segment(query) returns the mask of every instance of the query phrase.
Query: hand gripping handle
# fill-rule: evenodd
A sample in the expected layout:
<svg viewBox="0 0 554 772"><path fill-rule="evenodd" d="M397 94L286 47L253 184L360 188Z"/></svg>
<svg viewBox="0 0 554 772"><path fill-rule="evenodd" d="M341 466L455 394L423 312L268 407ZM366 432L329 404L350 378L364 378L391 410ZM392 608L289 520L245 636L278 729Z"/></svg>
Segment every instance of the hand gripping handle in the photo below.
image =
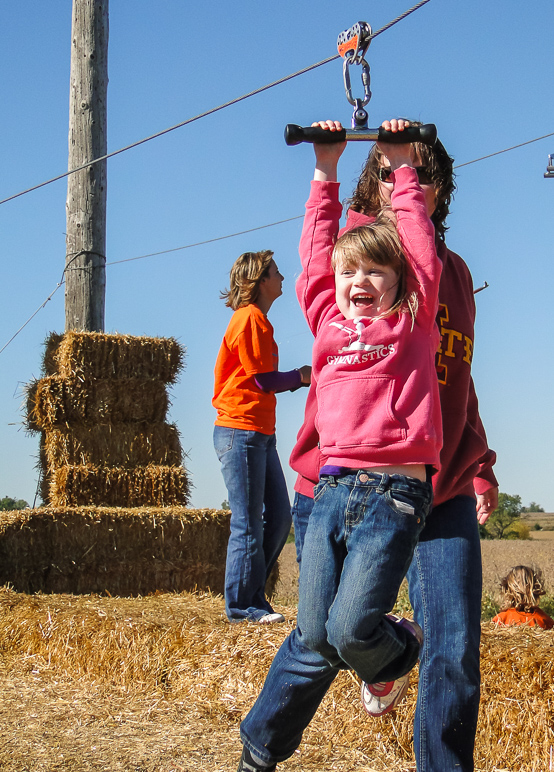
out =
<svg viewBox="0 0 554 772"><path fill-rule="evenodd" d="M394 133L386 130L381 127L373 129L343 129L339 131L331 131L317 127L303 127L293 124L288 124L285 128L285 141L287 145L292 146L302 143L315 143L328 144L346 141L375 141L398 144L418 142L429 145L433 145L438 137L435 124L425 124L421 126L410 126L401 131Z"/></svg>

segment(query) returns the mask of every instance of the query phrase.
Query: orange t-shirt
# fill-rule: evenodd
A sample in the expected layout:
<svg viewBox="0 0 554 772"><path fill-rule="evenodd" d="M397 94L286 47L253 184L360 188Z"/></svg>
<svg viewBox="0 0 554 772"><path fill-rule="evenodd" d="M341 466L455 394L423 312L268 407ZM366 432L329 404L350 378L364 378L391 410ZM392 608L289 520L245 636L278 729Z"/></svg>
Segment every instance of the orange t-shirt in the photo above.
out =
<svg viewBox="0 0 554 772"><path fill-rule="evenodd" d="M494 617L492 621L508 626L515 625L520 625L537 626L546 629L550 629L554 627L554 620L540 608L535 608L532 612L519 611L514 608L510 608Z"/></svg>
<svg viewBox="0 0 554 772"><path fill-rule="evenodd" d="M212 403L217 410L216 425L259 432L268 435L275 433L275 415L276 399L274 394L264 392L255 384L255 375L278 370L278 349L273 337L273 328L264 313L254 303L235 310L222 342L215 367L215 385Z"/></svg>

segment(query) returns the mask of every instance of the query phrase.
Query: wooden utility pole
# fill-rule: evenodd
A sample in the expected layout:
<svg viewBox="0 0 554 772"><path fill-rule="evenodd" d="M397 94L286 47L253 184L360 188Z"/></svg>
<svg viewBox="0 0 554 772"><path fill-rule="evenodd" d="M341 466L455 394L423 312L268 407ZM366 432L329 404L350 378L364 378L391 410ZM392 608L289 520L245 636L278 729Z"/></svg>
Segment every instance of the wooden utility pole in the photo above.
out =
<svg viewBox="0 0 554 772"><path fill-rule="evenodd" d="M65 289L65 330L104 331L107 176L107 161L104 160L68 176ZM107 154L108 19L109 13L109 0L73 0L68 171Z"/></svg>

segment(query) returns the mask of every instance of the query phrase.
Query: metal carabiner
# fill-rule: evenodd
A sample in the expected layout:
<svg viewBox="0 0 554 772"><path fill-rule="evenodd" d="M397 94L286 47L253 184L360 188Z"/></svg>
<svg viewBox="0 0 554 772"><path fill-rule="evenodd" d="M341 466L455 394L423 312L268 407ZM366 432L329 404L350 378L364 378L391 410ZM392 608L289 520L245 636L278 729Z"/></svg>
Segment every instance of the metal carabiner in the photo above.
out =
<svg viewBox="0 0 554 772"><path fill-rule="evenodd" d="M364 108L369 102L371 98L370 81L370 69L368 64L365 59L361 59L362 73L362 81L364 88L364 95L363 99L354 98L352 94L349 69L351 62L345 57L343 67L343 76L347 99L351 105L355 107L352 118L352 129L367 129L368 116L367 112Z"/></svg>
<svg viewBox="0 0 554 772"><path fill-rule="evenodd" d="M362 67L362 83L364 87L364 95L363 100L357 100L353 97L350 77L349 66L353 63L349 58L345 58L343 64L343 76L346 95L347 99L351 105L356 105L357 101L361 101L364 107L371 99L370 80L370 66L364 58L359 63Z"/></svg>

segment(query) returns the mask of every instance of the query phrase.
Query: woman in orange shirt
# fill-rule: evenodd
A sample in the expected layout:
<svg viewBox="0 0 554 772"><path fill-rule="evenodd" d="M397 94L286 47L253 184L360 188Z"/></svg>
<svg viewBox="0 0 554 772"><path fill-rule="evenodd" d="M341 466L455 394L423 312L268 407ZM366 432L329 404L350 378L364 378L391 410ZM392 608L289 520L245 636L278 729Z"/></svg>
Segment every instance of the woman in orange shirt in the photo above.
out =
<svg viewBox="0 0 554 772"><path fill-rule="evenodd" d="M547 630L554 628L554 620L538 606L540 596L545 594L541 569L534 570L526 566L517 566L512 568L505 578L501 580L501 585L504 595L504 603L501 612L494 617L492 621L507 626L524 624L530 626L537 626Z"/></svg>
<svg viewBox="0 0 554 772"><path fill-rule="evenodd" d="M214 432L214 446L221 464L231 510L230 535L227 552L225 586L226 613L230 622L238 622L246 619L262 623L282 622L285 618L273 610L265 595L265 584L289 534L292 520L286 483L276 448L275 425L276 392L296 389L309 384L311 368L307 366L288 372L278 372L278 350L267 314L273 303L282 293L282 277L270 251L244 253L235 261L230 274L230 289L221 295L234 312L221 345L215 368L215 388L212 403L217 410Z"/></svg>

